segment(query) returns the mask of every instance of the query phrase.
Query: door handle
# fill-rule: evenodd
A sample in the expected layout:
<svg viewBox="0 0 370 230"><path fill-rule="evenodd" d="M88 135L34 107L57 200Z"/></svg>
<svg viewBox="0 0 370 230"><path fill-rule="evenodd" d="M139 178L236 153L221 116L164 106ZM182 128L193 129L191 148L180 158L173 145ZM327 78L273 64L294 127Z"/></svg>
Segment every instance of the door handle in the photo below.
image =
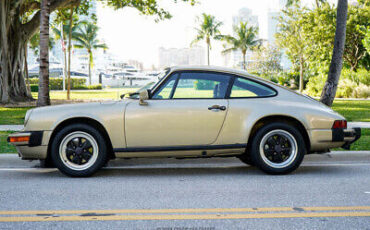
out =
<svg viewBox="0 0 370 230"><path fill-rule="evenodd" d="M226 106L214 105L210 107L208 107L208 110L222 110L222 111L226 110Z"/></svg>

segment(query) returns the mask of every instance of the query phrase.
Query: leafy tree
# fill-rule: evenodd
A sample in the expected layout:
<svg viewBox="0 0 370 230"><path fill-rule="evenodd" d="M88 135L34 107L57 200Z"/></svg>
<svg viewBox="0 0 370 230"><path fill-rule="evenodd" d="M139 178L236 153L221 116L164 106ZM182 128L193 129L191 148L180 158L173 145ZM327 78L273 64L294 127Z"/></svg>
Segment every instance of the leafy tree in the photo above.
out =
<svg viewBox="0 0 370 230"><path fill-rule="evenodd" d="M87 22L83 22L79 26L74 34L74 38L76 41L76 45L75 43L74 47L82 49L86 49L89 55L89 83L91 86L91 69L93 66L93 50L100 48L105 49L107 48L106 44L102 43L101 44L97 38L98 27L95 24Z"/></svg>
<svg viewBox="0 0 370 230"><path fill-rule="evenodd" d="M27 89L24 78L25 78L25 46L20 44L25 44L40 28L41 11L39 0L2 0L0 3L0 89L0 103L8 103L14 101L21 101L30 100L31 96L27 94ZM105 4L116 9L127 7L131 7L136 9L144 15L155 15L157 20L171 18L171 14L159 5L158 0L112 0L108 1L100 0ZM89 0L49 0L49 5L50 13L58 9L64 9L81 5L88 5ZM181 1L195 4L195 0L181 0ZM177 2L176 0L171 1Z"/></svg>
<svg viewBox="0 0 370 230"><path fill-rule="evenodd" d="M362 27L358 27L359 31L364 35L364 37L362 41L363 45L366 49L368 54L370 54L370 25L369 27L361 26Z"/></svg>
<svg viewBox="0 0 370 230"><path fill-rule="evenodd" d="M285 50L286 54L292 63L294 68L299 70L300 79L299 82L299 91L302 92L303 91L304 77L305 72L308 65L307 61L312 53L306 51L309 49L307 48L313 44L308 42L302 28L304 24L303 18L308 9L302 7L297 3L293 3L291 6L283 10L282 11L282 15L278 18L279 22L278 27L278 31L275 36L276 36L276 41L279 47Z"/></svg>
<svg viewBox="0 0 370 230"><path fill-rule="evenodd" d="M252 72L256 73L261 76L267 77L271 77L278 74L282 71L282 68L280 64L281 62L282 53L280 49L279 48L272 45L266 45L268 46L263 46L253 52L252 58L252 62L248 65L248 69Z"/></svg>
<svg viewBox="0 0 370 230"><path fill-rule="evenodd" d="M207 45L207 62L209 66L210 64L210 55L211 43L211 39L219 40L219 37L220 33L219 29L222 24L222 22L217 21L215 17L214 16L203 13L200 18L199 16L197 19L199 23L200 23L198 28L195 28L198 34L197 34L196 38L192 41L191 45L197 43L202 40L205 40Z"/></svg>
<svg viewBox="0 0 370 230"><path fill-rule="evenodd" d="M226 42L225 47L227 48L222 52L224 53L228 53L232 51L236 51L239 50L242 52L243 60L243 69L246 69L246 53L248 50L252 50L260 46L262 42L262 39L257 39L258 33L258 28L253 26L248 26L248 22L240 22L239 26L234 26L233 30L235 34L235 36L229 35L223 35L219 36L222 40Z"/></svg>
<svg viewBox="0 0 370 230"><path fill-rule="evenodd" d="M312 44L308 48L312 54L310 59L311 67L317 72L323 71L327 73L331 58L332 51L334 44L334 39L336 28L336 20L337 10L335 6L325 2L322 7L311 10L305 13L303 21L304 21L302 28L307 40ZM365 4L351 5L348 8L348 16L346 28L346 40L343 57L344 57L344 66L351 68L354 72L362 65L366 55L366 50L362 42L364 35L359 31L359 27L365 27L370 25L370 2ZM369 67L365 66L363 67L367 68Z"/></svg>

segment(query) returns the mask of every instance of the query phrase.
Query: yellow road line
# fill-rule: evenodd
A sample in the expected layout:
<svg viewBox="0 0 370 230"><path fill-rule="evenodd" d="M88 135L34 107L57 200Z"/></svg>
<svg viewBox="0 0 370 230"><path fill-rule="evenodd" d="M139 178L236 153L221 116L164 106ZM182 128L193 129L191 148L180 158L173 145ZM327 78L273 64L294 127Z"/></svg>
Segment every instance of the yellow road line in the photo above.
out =
<svg viewBox="0 0 370 230"><path fill-rule="evenodd" d="M232 212L266 212L297 211L297 208L289 207L268 207L266 208L219 208L197 209L127 209L105 210L28 210L6 211L0 211L0 215L26 215L49 214L86 214L90 213L103 214L137 213L144 214L167 213L206 213L225 212L223 213ZM306 211L351 211L366 210L370 210L370 206L344 206L338 207L332 206L334 207L299 207L299 210Z"/></svg>
<svg viewBox="0 0 370 230"><path fill-rule="evenodd" d="M320 217L370 217L370 212L319 212L315 213L311 212L302 212L298 213L271 213L257 214L253 213L249 214L224 214L220 215L216 214L196 215L129 215L95 216L59 216L51 217L29 216L22 216L0 217L0 222L34 222L57 221L102 221L135 220L189 220L222 219L250 219L273 218L297 218Z"/></svg>

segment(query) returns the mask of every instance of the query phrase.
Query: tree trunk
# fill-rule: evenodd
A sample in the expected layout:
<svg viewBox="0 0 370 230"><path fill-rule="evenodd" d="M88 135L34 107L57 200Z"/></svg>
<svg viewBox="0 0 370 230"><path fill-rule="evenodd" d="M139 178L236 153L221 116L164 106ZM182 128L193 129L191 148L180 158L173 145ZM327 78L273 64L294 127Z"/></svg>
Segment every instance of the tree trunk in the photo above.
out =
<svg viewBox="0 0 370 230"><path fill-rule="evenodd" d="M243 69L246 70L246 51L242 51L243 59Z"/></svg>
<svg viewBox="0 0 370 230"><path fill-rule="evenodd" d="M68 44L68 73L67 90L67 100L70 100L70 96L71 80L71 45L72 36L73 12L74 7L72 5L70 8L69 29Z"/></svg>
<svg viewBox="0 0 370 230"><path fill-rule="evenodd" d="M40 61L39 80L39 84L38 97L37 106L45 106L50 105L49 88L49 24L50 8L50 4L49 0L41 0L40 31Z"/></svg>
<svg viewBox="0 0 370 230"><path fill-rule="evenodd" d="M89 81L89 85L91 85L91 73L92 59L92 53L91 52L93 51L88 51L89 55L89 62L88 67Z"/></svg>
<svg viewBox="0 0 370 230"><path fill-rule="evenodd" d="M342 62L344 49L346 34L346 25L348 5L348 0L338 0L337 12L336 27L333 52L327 80L325 84L322 92L320 101L326 105L331 106L334 100L341 72L342 66Z"/></svg>
<svg viewBox="0 0 370 230"><path fill-rule="evenodd" d="M210 65L210 38L207 37L206 39L207 47L207 64Z"/></svg>
<svg viewBox="0 0 370 230"><path fill-rule="evenodd" d="M30 97L32 97L30 85L29 79L28 68L27 57L28 53L27 40L24 45L24 59L25 73L26 77L27 95Z"/></svg>
<svg viewBox="0 0 370 230"><path fill-rule="evenodd" d="M301 92L303 92L304 78L304 61L302 55L300 58L300 70L299 85L299 92L303 93Z"/></svg>
<svg viewBox="0 0 370 230"><path fill-rule="evenodd" d="M66 79L68 75L67 70L67 57L66 48L64 45L64 52L63 50L64 60L64 74L63 72L64 76L64 86L63 90L65 90L66 86Z"/></svg>
<svg viewBox="0 0 370 230"><path fill-rule="evenodd" d="M24 43L26 42L27 38L23 32L21 22L15 18L19 16L17 14L10 18L11 11L12 0L2 0L0 3L0 103L8 103L18 101L28 101L32 100L32 96L27 93L27 89L25 81L25 48Z"/></svg>

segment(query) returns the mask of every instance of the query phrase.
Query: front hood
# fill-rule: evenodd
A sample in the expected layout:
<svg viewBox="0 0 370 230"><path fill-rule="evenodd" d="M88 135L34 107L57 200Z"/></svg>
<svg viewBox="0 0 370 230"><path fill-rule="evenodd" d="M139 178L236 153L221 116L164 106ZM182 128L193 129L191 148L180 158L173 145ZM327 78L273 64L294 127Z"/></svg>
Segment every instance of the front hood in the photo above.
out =
<svg viewBox="0 0 370 230"><path fill-rule="evenodd" d="M92 108L98 109L100 106L104 106L111 105L118 103L120 101L106 101L102 102L92 102L82 103L66 104L56 105L40 107L33 109L33 114L34 112L39 113L45 113L55 111L62 111L69 110L67 111L81 110L85 109Z"/></svg>

